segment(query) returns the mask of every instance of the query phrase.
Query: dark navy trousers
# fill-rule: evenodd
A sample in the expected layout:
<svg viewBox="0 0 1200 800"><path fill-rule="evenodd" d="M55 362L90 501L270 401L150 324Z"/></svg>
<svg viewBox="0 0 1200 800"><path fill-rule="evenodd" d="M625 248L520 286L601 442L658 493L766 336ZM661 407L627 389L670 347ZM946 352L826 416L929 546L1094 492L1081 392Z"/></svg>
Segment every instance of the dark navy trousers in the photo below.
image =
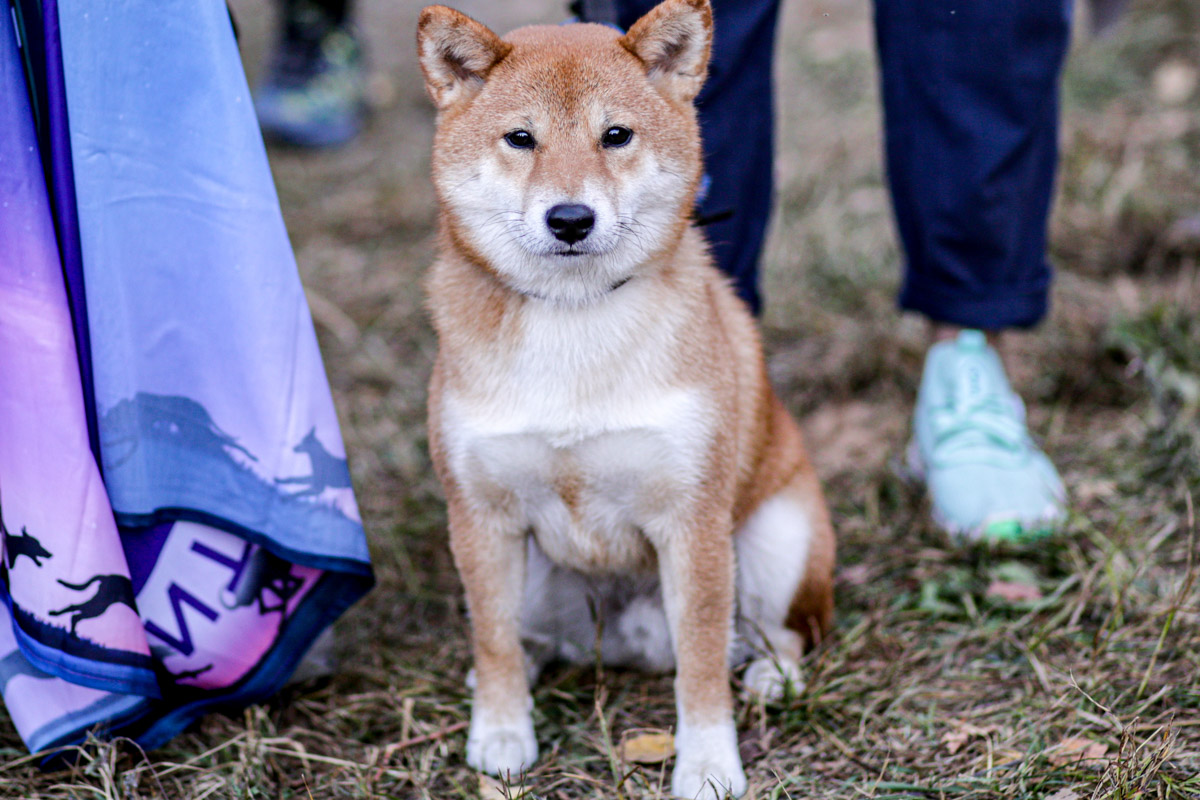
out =
<svg viewBox="0 0 1200 800"><path fill-rule="evenodd" d="M899 304L941 322L989 330L1032 326L1046 313L1051 273L1046 256L1046 231L1057 161L1058 83L1069 39L1069 0L875 0L875 18L884 110L887 175L907 267ZM716 38L709 80L697 101L704 142L709 186L699 209L700 217L719 218L706 229L716 259L754 310L759 310L757 267L772 199L773 111L771 65L779 0L714 0ZM626 29L657 3L653 0L615 0L616 23Z"/></svg>

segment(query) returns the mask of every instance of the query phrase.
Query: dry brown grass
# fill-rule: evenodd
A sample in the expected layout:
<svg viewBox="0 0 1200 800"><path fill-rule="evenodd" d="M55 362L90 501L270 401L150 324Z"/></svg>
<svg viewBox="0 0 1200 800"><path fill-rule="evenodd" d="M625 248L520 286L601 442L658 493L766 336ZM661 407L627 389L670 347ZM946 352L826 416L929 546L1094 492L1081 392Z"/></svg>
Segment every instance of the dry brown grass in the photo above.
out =
<svg viewBox="0 0 1200 800"><path fill-rule="evenodd" d="M1080 41L1066 78L1064 154L1052 242L1059 271L1051 319L1011 347L1033 426L1073 487L1074 514L1064 533L1051 542L1010 550L954 547L928 525L924 498L897 468L925 338L923 325L894 311L898 256L881 176L876 83L867 0L796 0L788 4L781 36L779 208L766 258L767 330L773 378L807 426L841 534L837 632L808 658L808 688L780 706L741 705L738 718L753 797L1083 798L1200 797L1200 560L1194 508L1200 477L1200 235L1182 221L1200 210L1200 91L1180 101L1170 93L1200 65L1200 14L1191 0L1136 0L1127 23L1105 41ZM464 763L466 623L444 536L444 514L425 453L424 390L433 344L421 307L418 279L431 257L432 197L426 174L432 115L417 78L411 39L418 2L363 2L362 15L374 58L376 111L371 127L355 145L333 154L272 152L281 198L319 327L381 585L339 627L344 664L338 677L231 718L216 715L149 756L124 743L88 745L74 771L37 773L7 722L1 732L0 795L8 797L202 798L471 797L488 788ZM665 767L621 763L613 746L631 731L669 727L673 711L669 678L564 666L550 671L535 690L542 761L511 798L660 797ZM457 4L497 28L560 15L556 2ZM260 60L269 23L257 1L236 2L251 70Z"/></svg>

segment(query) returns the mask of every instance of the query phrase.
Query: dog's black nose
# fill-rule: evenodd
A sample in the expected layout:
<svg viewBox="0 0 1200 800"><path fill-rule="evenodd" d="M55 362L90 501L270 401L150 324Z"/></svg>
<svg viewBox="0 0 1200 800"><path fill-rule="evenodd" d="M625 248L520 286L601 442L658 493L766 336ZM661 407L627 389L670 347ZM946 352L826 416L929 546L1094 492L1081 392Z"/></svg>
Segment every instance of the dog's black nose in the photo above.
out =
<svg viewBox="0 0 1200 800"><path fill-rule="evenodd" d="M586 238L594 224L595 218L593 210L588 206L580 204L561 204L553 207L547 212L546 223L556 238L569 244L573 244Z"/></svg>

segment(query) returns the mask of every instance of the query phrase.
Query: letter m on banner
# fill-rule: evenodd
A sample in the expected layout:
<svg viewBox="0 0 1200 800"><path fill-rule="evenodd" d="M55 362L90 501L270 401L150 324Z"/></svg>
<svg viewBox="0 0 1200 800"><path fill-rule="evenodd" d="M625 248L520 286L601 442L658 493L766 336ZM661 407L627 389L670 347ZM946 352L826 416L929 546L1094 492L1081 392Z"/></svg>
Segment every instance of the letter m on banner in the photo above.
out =
<svg viewBox="0 0 1200 800"><path fill-rule="evenodd" d="M184 616L183 605L189 606L210 621L215 621L219 614L173 582L168 589L168 596L178 626L179 637L172 636L152 621L146 620L145 630L150 634L160 639L184 656L191 656L195 648Z"/></svg>

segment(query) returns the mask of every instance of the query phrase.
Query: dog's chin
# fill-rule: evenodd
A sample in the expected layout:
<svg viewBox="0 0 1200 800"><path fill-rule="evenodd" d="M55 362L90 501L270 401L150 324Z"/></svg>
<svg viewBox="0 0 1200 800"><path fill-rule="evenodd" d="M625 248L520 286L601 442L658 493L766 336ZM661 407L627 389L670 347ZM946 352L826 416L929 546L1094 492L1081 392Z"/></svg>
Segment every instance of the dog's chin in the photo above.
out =
<svg viewBox="0 0 1200 800"><path fill-rule="evenodd" d="M621 242L593 241L589 240L568 245L561 242L532 244L527 242L509 240L506 247L483 253L484 258L493 265L494 271L509 288L519 294L565 306L582 306L598 301L629 280L638 269L638 264L620 249Z"/></svg>

